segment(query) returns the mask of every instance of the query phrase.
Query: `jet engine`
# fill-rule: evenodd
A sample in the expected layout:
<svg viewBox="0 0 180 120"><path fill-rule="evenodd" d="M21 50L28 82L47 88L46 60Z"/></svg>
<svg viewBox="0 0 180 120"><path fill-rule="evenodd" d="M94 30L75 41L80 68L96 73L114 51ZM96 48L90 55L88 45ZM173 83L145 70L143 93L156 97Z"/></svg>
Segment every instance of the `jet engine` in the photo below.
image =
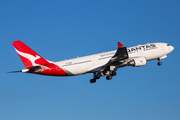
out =
<svg viewBox="0 0 180 120"><path fill-rule="evenodd" d="M133 58L129 63L130 66L137 67L146 65L147 61L145 57L135 57L137 58Z"/></svg>

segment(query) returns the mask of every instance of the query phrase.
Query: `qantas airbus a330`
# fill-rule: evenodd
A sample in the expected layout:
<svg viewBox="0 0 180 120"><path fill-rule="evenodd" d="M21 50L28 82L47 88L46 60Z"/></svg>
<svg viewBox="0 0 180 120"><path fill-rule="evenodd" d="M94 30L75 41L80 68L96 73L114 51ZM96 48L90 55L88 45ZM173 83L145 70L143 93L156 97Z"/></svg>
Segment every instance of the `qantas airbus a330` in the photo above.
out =
<svg viewBox="0 0 180 120"><path fill-rule="evenodd" d="M113 51L110 51L92 55L81 57L76 58L57 62L48 61L39 55L19 40L12 42L12 43L15 49L22 61L26 68L21 70L20 72L27 73L31 73L44 75L57 76L72 76L89 73L93 73L93 79L90 80L91 83L95 83L97 79L98 79L102 76L106 76L107 81L108 80L112 79L112 77L116 75L116 73L117 69L122 67L129 66L137 67L146 65L147 61L157 59L158 61L158 65L162 64L160 60L167 57L167 54L171 53L174 49L174 47L166 43L152 43L141 45L136 46L128 48L124 47L120 42L116 43L118 44L118 49Z"/></svg>

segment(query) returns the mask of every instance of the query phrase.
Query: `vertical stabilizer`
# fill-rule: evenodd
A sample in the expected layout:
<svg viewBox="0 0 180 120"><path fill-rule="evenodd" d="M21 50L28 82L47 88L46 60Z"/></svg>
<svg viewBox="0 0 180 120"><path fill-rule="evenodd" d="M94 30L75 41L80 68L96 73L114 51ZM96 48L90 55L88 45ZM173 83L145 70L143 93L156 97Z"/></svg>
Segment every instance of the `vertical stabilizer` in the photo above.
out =
<svg viewBox="0 0 180 120"><path fill-rule="evenodd" d="M12 43L15 49L22 61L26 68L33 66L41 65L50 63L45 59L43 58L39 55L26 45L22 42L19 40L17 41L13 41Z"/></svg>

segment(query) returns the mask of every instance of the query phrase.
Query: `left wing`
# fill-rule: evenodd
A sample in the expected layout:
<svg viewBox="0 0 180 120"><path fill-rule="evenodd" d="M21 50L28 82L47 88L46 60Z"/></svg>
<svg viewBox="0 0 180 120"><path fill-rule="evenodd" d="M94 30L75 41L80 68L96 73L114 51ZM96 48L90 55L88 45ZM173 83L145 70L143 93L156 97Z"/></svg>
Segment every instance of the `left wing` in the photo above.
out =
<svg viewBox="0 0 180 120"><path fill-rule="evenodd" d="M95 77L89 81L92 83L95 83L96 81L97 78L98 80L101 76L110 75L105 78L108 80L112 79L113 78L111 77L116 75L116 72L115 72L117 69L118 68L121 66L122 68L122 66L126 66L127 65L127 61L129 57L128 54L126 47L124 47L120 42L116 43L118 44L118 48L116 52L112 58L102 67L101 71L100 71L96 73L95 72L93 77Z"/></svg>
<svg viewBox="0 0 180 120"><path fill-rule="evenodd" d="M111 66L116 66L114 65L119 64L119 62L125 59L128 59L129 58L128 53L126 47L125 47L119 42L117 42L118 46L118 48L115 54L108 62L104 67L105 68Z"/></svg>

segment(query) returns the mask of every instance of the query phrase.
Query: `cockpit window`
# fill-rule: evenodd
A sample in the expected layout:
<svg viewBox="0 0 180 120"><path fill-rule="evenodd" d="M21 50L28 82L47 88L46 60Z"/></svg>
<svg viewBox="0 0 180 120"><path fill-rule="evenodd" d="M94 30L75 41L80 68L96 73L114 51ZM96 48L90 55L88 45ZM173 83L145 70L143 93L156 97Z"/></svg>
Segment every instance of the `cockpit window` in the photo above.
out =
<svg viewBox="0 0 180 120"><path fill-rule="evenodd" d="M170 46L168 43L167 46Z"/></svg>

